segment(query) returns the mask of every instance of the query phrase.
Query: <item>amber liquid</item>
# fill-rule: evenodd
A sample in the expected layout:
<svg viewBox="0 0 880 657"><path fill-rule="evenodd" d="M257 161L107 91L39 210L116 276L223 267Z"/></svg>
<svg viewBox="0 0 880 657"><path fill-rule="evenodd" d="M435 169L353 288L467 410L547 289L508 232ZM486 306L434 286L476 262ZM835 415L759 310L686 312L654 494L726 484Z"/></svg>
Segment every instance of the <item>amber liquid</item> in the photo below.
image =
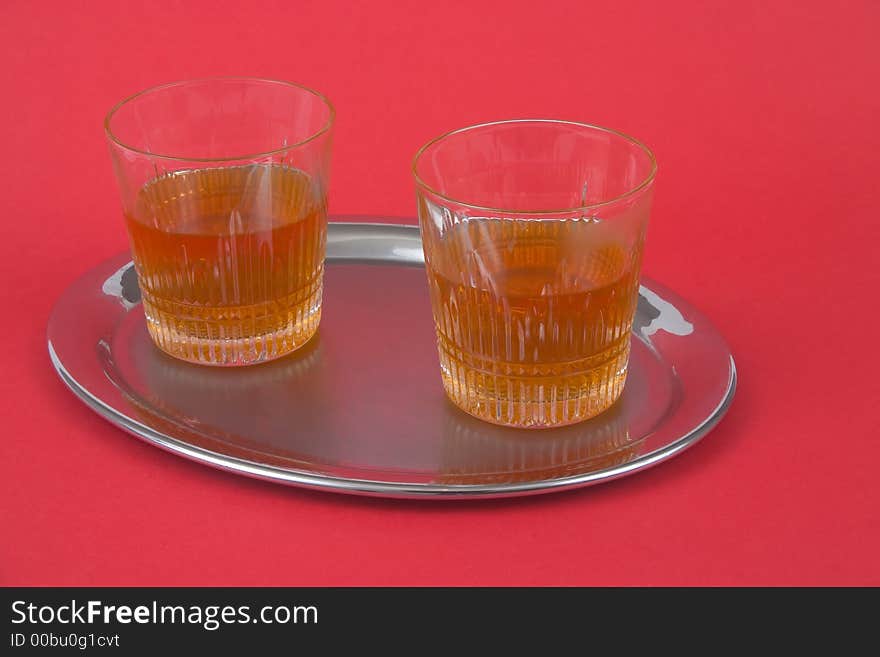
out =
<svg viewBox="0 0 880 657"><path fill-rule="evenodd" d="M138 276L148 329L156 344L169 354L188 361L219 365L249 364L277 358L301 346L316 332L320 318L323 265L326 236L326 216L324 198L310 177L296 169L278 165L251 165L173 172L150 181L139 193L133 211L125 217Z"/></svg>
<svg viewBox="0 0 880 657"><path fill-rule="evenodd" d="M480 219L454 224L426 247L427 265L444 387L454 403L476 417L500 424L525 427L559 426L584 420L605 410L620 396L625 382L630 344L630 331L637 299L642 239L633 245L616 235L612 226L601 222Z"/></svg>

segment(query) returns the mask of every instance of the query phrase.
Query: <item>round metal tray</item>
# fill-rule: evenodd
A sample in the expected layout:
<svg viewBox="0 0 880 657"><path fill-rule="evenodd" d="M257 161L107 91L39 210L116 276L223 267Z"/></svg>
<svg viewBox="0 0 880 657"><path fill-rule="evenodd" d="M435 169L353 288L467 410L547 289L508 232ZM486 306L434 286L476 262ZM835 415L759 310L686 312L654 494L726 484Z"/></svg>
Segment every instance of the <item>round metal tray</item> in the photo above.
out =
<svg viewBox="0 0 880 657"><path fill-rule="evenodd" d="M521 495L569 489L632 474L671 457L698 441L719 421L733 398L736 380L734 361L723 339L700 313L670 290L643 279L635 320L629 376L623 395L610 410L587 422L559 429L537 430L509 429L481 422L458 410L446 398L442 389L418 227L403 225L331 222L328 233L323 316L317 336L293 355L265 364L241 368L216 368L193 365L170 358L153 346L146 330L135 273L127 253L95 267L70 286L56 304L48 326L48 348L53 365L66 385L94 411L129 433L176 454L233 472L307 488L392 497L465 498Z"/></svg>

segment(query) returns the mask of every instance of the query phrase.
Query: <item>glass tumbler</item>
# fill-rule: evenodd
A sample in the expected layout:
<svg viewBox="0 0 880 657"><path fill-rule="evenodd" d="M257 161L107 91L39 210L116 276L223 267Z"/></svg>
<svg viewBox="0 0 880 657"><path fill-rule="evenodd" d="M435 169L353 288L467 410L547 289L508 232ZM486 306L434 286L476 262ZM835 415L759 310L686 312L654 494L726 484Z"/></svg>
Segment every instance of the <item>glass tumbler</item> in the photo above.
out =
<svg viewBox="0 0 880 657"><path fill-rule="evenodd" d="M413 163L420 225L444 389L452 402L471 415L491 423L524 428L556 427L581 421L603 412L619 398L626 379L632 323L638 297L640 268L656 169L655 157L643 144L616 131L580 123L552 120L511 120L471 126L441 136L419 149Z"/></svg>
<svg viewBox="0 0 880 657"><path fill-rule="evenodd" d="M220 78L177 82L143 91L117 104L106 117L105 127L149 332L156 345L171 356L195 363L214 365L246 365L278 358L302 346L316 331L320 321L326 230L326 212L334 109L322 94L293 83L251 78Z"/></svg>

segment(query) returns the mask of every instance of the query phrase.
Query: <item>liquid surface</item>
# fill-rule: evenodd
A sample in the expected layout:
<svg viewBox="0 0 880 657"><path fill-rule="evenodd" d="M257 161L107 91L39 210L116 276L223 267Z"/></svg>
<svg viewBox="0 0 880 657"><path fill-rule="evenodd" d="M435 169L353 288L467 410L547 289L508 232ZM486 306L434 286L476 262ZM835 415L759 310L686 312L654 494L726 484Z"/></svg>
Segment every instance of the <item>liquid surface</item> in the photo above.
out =
<svg viewBox="0 0 880 657"><path fill-rule="evenodd" d="M174 172L151 181L139 192L133 212L125 216L150 334L158 346L173 356L195 362L225 365L253 363L279 357L301 346L314 334L319 323L324 252L326 237L326 213L323 198L309 177L299 170L277 165L252 165Z"/></svg>
<svg viewBox="0 0 880 657"><path fill-rule="evenodd" d="M642 241L630 246L616 235L612 226L603 222L475 219L458 223L430 242L427 265L444 385L451 399L464 410L484 420L516 426L556 426L584 420L606 409L619 397L625 381L631 325L636 305Z"/></svg>

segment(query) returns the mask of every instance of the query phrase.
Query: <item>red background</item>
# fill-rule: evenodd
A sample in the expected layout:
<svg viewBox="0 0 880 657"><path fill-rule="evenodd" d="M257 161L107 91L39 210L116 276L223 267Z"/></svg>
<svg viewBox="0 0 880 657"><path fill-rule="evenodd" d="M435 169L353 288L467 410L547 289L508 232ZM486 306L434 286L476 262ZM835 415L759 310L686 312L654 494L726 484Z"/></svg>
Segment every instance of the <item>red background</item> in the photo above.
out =
<svg viewBox="0 0 880 657"><path fill-rule="evenodd" d="M768 1L378 2L35 2L6 0L0 7L4 97L0 126L3 235L0 503L0 583L38 585L384 585L880 584L880 522L877 355L878 151L880 3L871 0L842 2ZM408 162L421 143L449 129L485 120L537 116L589 121L623 130L653 146L660 164L645 272L682 294L708 315L728 338L738 363L741 386L729 414L707 438L677 458L635 476L579 491L519 500L435 503L366 499L297 490L238 477L183 460L129 437L92 413L66 390L49 365L44 330L51 305L76 276L127 247L101 123L106 110L124 96L158 83L185 78L237 74L292 79L324 91L338 108L330 211L412 217L416 212Z"/></svg>

